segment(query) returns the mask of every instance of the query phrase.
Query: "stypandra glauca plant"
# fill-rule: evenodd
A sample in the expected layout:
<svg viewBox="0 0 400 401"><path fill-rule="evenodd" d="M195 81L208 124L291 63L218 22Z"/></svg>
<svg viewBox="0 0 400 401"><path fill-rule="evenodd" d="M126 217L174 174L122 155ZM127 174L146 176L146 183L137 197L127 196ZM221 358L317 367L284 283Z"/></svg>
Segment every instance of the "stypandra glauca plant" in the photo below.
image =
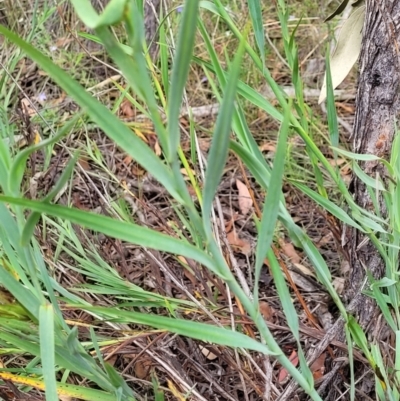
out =
<svg viewBox="0 0 400 401"><path fill-rule="evenodd" d="M333 285L329 268L316 247L287 211L282 191L288 137L294 133L302 138L312 164L317 191L295 182L298 188L341 221L366 233L379 246L375 233L384 226L379 218L360 209L354 202L339 174L314 143L310 131L309 109L304 101L294 32L288 30L288 11L283 0L278 0L278 16L280 20L286 60L291 70L296 96L290 101L274 80L265 64L265 35L259 1L249 1L251 22L245 31L239 29L220 0L210 1L185 0L170 68L164 30L160 28L161 85L150 72L152 68L144 50L143 0L112 0L100 15L94 10L89 0L71 0L77 14L85 25L94 31L93 39L102 44L129 86L132 102L140 106L151 120L162 149L162 157L157 156L131 129L46 56L10 30L0 25L0 33L40 66L80 107L81 111L49 138L13 156L6 141L0 141L1 226L0 235L2 250L0 281L14 297L20 309L18 318L25 326L17 328L10 318L4 324L5 329L0 334L0 340L36 357L31 367L39 366L43 380L20 383L46 389L46 398L53 399L64 393L84 399L114 400L135 400L135 395L113 367L103 360L96 335L92 330L90 347L93 357L79 340L77 330L66 323L59 305L61 300L90 313L103 321L142 325L225 346L256 351L276 359L312 400L320 400L300 340L299 319L278 261L271 247L275 228L278 221L295 245L302 249L314 268L317 278L333 299L345 321L350 350L353 341L368 355L371 363L376 365L376 352L369 350L355 321L349 317ZM40 218L67 235L73 224L140 246L193 260L223 280L258 329L259 339L252 338L235 329L186 320L171 313L171 317L139 312L134 308L94 306L61 287L46 267L41 251L32 234ZM78 156L74 155L50 193L39 202L23 198L21 187L27 159L32 152L52 145L67 135L82 120L90 120L165 188L174 207L190 234L190 240L156 231L132 222L129 216L114 218L56 204L53 200L72 175ZM262 214L254 217L258 231L253 270L255 287L250 290L233 274L219 245L217 227L213 218L215 196L222 177L229 152L233 152L243 163L266 194ZM181 137L179 119L189 71L192 63L202 67L220 103L219 113L213 130L204 176L191 175L190 164L180 146ZM259 280L265 257L269 264L287 323L297 343L300 368L295 367L275 340L259 310ZM243 108L243 99L279 122L278 143L272 167L267 163L249 129ZM222 67L203 21L212 15L218 16L238 41L238 49L233 58L226 60L226 69ZM274 106L254 89L240 80L241 64L246 56L274 93L278 106ZM56 380L58 373L73 372L97 384L102 391L70 386ZM104 284L112 282L125 294L134 292L138 298L149 294L125 283L104 267L99 275ZM350 208L349 214L329 200L324 184L324 173L337 186ZM332 90L328 75L327 81L331 144L338 147ZM173 311L185 306L183 301L151 295L154 302ZM208 57L205 61L193 52L197 33L201 35ZM119 42L111 28L121 28L125 31L124 44ZM189 193L182 166L195 190L196 199ZM96 275L94 267L82 258L82 269ZM71 242L79 249L78 241L69 233ZM253 35L257 48L250 43ZM25 210L32 212L26 219ZM202 156L197 154L192 159L197 160Z"/></svg>

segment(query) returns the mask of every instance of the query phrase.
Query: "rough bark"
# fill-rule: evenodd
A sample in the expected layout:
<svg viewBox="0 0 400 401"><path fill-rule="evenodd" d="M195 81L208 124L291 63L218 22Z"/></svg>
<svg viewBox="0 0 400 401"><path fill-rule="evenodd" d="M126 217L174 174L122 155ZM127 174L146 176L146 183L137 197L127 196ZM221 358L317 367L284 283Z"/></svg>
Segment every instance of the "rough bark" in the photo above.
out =
<svg viewBox="0 0 400 401"><path fill-rule="evenodd" d="M360 61L359 82L356 103L356 115L353 133L353 151L362 154L372 154L386 159L390 157L395 130L395 125L400 113L400 52L400 0L366 0L366 12ZM385 319L378 319L379 311L374 300L360 293L366 278L366 268L377 279L382 278L385 273L385 266L376 248L359 232L355 230L349 230L346 234L346 247L350 257L351 273L345 289L347 300L355 300L355 309L351 311L366 332L371 341L376 340L377 326ZM373 206L365 186L358 178L354 177L351 187L356 203L366 210L373 212ZM364 376L363 380L357 385L357 399L372 399L367 397L374 390L373 375L369 374ZM363 171L372 177L378 176L386 181L387 173L382 163L374 162L367 162L360 164ZM327 400L337 400L337 390L343 383L343 376L337 376L337 380L333 381ZM386 216L385 208L381 200L381 215Z"/></svg>
<svg viewBox="0 0 400 401"><path fill-rule="evenodd" d="M400 56L399 52L400 34L399 26L400 20L400 0L366 0L366 13L360 62L360 71L356 107L356 115L353 136L353 152L364 154L371 154L388 159L390 156L395 129L395 122L400 112L400 94L399 90L400 78ZM348 299L353 299L365 279L365 267L369 270L375 278L381 278L384 273L385 267L382 260L374 246L368 241L363 244L364 236L356 231L352 231L347 245L349 252L352 271L347 290ZM373 211L373 207L365 186L358 178L354 176L352 189L356 203L367 210ZM365 329L372 322L376 310L375 303L370 298L364 297L359 307L358 314L359 322ZM369 176L374 177L378 174L384 179L387 175L381 162L365 162L361 167ZM382 214L386 213L382 204Z"/></svg>
<svg viewBox="0 0 400 401"><path fill-rule="evenodd" d="M162 4L161 0L146 0L144 4L144 14L145 36L146 42L149 47L149 53L153 61L157 58L158 54L159 47L158 42L159 17Z"/></svg>

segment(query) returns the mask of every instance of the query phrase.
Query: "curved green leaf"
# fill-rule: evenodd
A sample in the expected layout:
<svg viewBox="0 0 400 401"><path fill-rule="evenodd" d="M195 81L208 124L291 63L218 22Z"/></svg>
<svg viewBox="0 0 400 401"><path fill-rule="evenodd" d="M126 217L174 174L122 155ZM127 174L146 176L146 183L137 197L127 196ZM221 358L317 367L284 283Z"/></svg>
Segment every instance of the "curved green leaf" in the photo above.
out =
<svg viewBox="0 0 400 401"><path fill-rule="evenodd" d="M116 319L120 319L125 323L133 323L147 325L158 329L165 330L181 335L200 340L210 342L215 344L224 345L236 348L243 348L258 351L268 355L280 355L271 351L267 346L256 340L250 337L238 332L204 323L196 322L144 313L125 311L107 308L97 307L90 307L85 309Z"/></svg>
<svg viewBox="0 0 400 401"><path fill-rule="evenodd" d="M0 195L0 202L4 202L19 205L37 212L47 214L68 220L73 223L79 224L85 227L125 241L145 247L184 256L195 260L207 267L216 274L225 279L227 278L216 268L213 260L208 254L189 243L141 226L135 224L117 220L112 218L72 208L19 198L14 198Z"/></svg>

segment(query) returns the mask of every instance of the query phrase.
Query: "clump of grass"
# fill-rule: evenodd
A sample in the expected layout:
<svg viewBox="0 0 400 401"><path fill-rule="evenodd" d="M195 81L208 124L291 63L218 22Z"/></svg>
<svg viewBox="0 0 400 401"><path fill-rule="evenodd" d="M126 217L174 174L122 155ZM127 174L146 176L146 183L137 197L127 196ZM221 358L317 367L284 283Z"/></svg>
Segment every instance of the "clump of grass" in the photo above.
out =
<svg viewBox="0 0 400 401"><path fill-rule="evenodd" d="M308 362L313 356L302 344L299 317L273 245L277 225L304 254L319 282L330 296L345 323L352 372L352 343L361 348L376 373L378 394L383 400L385 388L397 400L398 394L387 376L377 347L368 345L360 327L348 313L332 283L331 272L320 251L289 214L282 191L286 167L293 185L338 220L365 233L390 264L387 281L372 285L373 294L395 332L398 326L389 313L387 297L379 288L396 283L397 242L387 246L395 234L379 216L365 211L355 204L339 172L317 146L312 133L315 128L304 96L294 29L289 29L289 10L283 0L278 1L276 10L280 23L281 47L296 95L289 99L274 79L265 61L265 37L260 2L253 2L247 23L238 24L220 0L213 3L189 0L184 3L175 44L169 44L164 25L160 27L160 67L156 71L143 47L143 28L142 1L114 0L99 16L87 0L73 0L77 14L94 33L91 39L102 44L124 79L124 84L112 83L118 90L117 105L111 110L89 94L85 88L36 47L3 26L0 32L51 77L80 106L80 112L50 131L48 138L14 154L7 141L0 141L0 229L1 257L0 282L12 294L12 302L7 302L13 317L4 316L0 338L4 347L31 355L28 369L35 369L39 378L31 379L25 372L2 369L1 378L45 390L48 400L66 394L84 399L131 400L141 397L103 356L104 347L137 340L130 328L151 328L234 349L237 365L249 350L261 360L268 374L272 372L271 359L276 359L311 399L320 400ZM86 131L90 127L97 127L162 188L163 205L171 218L149 228L137 205L141 200L104 165L104 156L91 136L85 137L85 156L104 169L108 179L121 189L117 196L97 191L101 200L97 214L87 211L68 195L66 205L57 204L59 197L71 184L78 171L88 179L94 180L79 152L74 153L64 143L63 150L69 155L57 180L41 200L27 199L22 189L26 161L37 151L49 150L73 133ZM223 217L217 192L230 154L234 154L255 182L261 194L259 209L252 215L257 232L254 259L248 259L252 286L246 281L227 242L223 240ZM92 232L101 233L143 251L170 280L164 295L150 289L158 287L150 280L137 285L126 280L101 257L101 243L89 245ZM219 103L219 112L210 134L211 144L206 158L200 148L197 127L188 110L190 152L183 152L180 121L182 106L187 107L185 90L191 68L204 73L212 95ZM299 357L300 369L296 369L260 312L260 279L264 263L268 264L279 301ZM250 107L268 115L276 128L274 160L267 161L253 136L247 120L245 107ZM214 287L202 303L185 288L180 288L186 299L175 297L171 287L180 285L162 258L156 258L150 250L159 251L193 281L204 279L204 287ZM89 327L85 342L80 339L77 325L71 327L65 313L72 309L78 310L122 334L120 338L99 335L94 324ZM152 122L159 151L154 151L138 124L124 121L115 114L127 99L131 108ZM302 182L298 179L299 173L290 171L288 144L295 137L300 139L308 158L301 167L307 171ZM355 158L337 148L338 138L332 88L328 86L329 137L324 144L346 157ZM236 51L219 52L210 33L210 21L223 23L225 32L229 32L229 43ZM40 226L43 240L48 236L57 242L54 257L45 257L32 233ZM52 268L58 266L80 277L73 289L65 288ZM275 98L274 103L262 96L251 84L262 82L267 83ZM333 186L347 204L347 211L332 202L326 184ZM224 324L216 319L218 298L225 292L229 313L218 315ZM258 330L256 336L235 318L236 309ZM89 380L90 387L65 385L73 375ZM398 147L396 142L388 169L395 179ZM241 65L244 59L255 73L254 81L246 82L247 76ZM163 399L157 377L153 374L152 381L155 399ZM267 398L278 390L266 381L261 395ZM387 205L395 204L397 193L394 186L387 193ZM181 381L182 388L203 400L200 392ZM115 27L125 34L123 44L113 33ZM106 305L97 305L98 295L108 296ZM5 128L8 123L5 111L0 122ZM372 191L381 189L365 178ZM385 244L379 242L377 231L384 234ZM396 292L390 290L391 303L395 302ZM196 36L201 38L202 45L195 48ZM354 377L352 373L352 396L354 400ZM397 214L393 212L393 222L397 224ZM9 139L16 134L7 130ZM168 52L169 48L173 49L171 61ZM200 312L209 319L199 319Z"/></svg>

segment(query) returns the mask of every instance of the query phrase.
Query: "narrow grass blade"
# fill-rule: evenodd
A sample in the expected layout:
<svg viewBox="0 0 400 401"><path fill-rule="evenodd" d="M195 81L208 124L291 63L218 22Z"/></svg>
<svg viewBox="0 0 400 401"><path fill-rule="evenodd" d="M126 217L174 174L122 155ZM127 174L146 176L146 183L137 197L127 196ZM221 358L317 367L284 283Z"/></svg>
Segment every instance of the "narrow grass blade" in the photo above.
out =
<svg viewBox="0 0 400 401"><path fill-rule="evenodd" d="M142 13L136 2L130 2L130 6L125 18L126 28L131 47L129 52L119 43L108 27L97 27L96 33L109 54L116 63L126 79L135 92L146 105L151 117L154 127L164 151L168 148L168 135L163 123L155 96L151 80L148 72L147 65L143 52L143 22Z"/></svg>
<svg viewBox="0 0 400 401"><path fill-rule="evenodd" d="M41 357L45 387L46 401L58 401L57 389L55 375L55 358L54 328L54 314L52 306L49 304L41 305L39 311L39 325L40 343Z"/></svg>
<svg viewBox="0 0 400 401"><path fill-rule="evenodd" d="M392 316L392 312L391 312L387 303L381 291L380 290L379 282L375 280L369 270L365 271L367 272L368 279L371 284L371 288L373 293L373 297L374 297L386 321L394 332L397 330L397 326Z"/></svg>
<svg viewBox="0 0 400 401"><path fill-rule="evenodd" d="M13 248L18 257L20 262L22 262L17 264L25 264L26 260L24 252L24 248L20 245L20 230L17 219L16 219L14 214L4 205L0 203L0 240L2 243L2 247L8 249L5 249L7 257L10 258L12 254L11 248ZM7 234L4 236L5 232Z"/></svg>
<svg viewBox="0 0 400 401"><path fill-rule="evenodd" d="M318 277L330 294L345 319L347 316L347 312L339 296L333 286L330 272L328 267L318 250L303 230L296 225L284 206L284 200L282 195L279 217L283 224L289 232L291 240L298 246L303 249L314 267ZM270 178L270 172L264 162L253 157L251 153L235 142L231 141L230 146L233 151L239 155L261 186L268 192Z"/></svg>
<svg viewBox="0 0 400 401"><path fill-rule="evenodd" d="M111 384L118 390L116 390L116 394L121 393L122 396L122 390L121 392L122 389L125 394L129 394L133 399L133 392L132 390L123 379L117 372L113 366L106 362L105 365L105 369L109 378Z"/></svg>
<svg viewBox="0 0 400 401"><path fill-rule="evenodd" d="M175 159L180 137L179 117L183 94L191 63L198 17L199 7L199 0L186 0L184 4L182 19L180 24L177 43L177 48L173 64L170 91L168 101L168 123L167 128L169 136L169 147L166 153L167 160L171 162Z"/></svg>
<svg viewBox="0 0 400 401"><path fill-rule="evenodd" d="M332 279L330 271L325 261L319 251L302 229L290 221L286 220L287 227L291 234L293 240L297 237L298 242L304 250L315 269L318 278L324 286L331 296L333 300L339 309L344 319L347 320L348 315L344 306L338 294L332 284Z"/></svg>
<svg viewBox="0 0 400 401"><path fill-rule="evenodd" d="M230 142L230 148L233 152L237 154L240 159L245 163L246 167L250 170L252 174L265 191L269 191L268 190L270 184L271 176L271 171L269 166L268 166L257 158L248 150L243 146L232 140ZM281 200L284 201L283 195Z"/></svg>
<svg viewBox="0 0 400 401"><path fill-rule="evenodd" d="M11 192L12 193L4 193L8 195L18 196L20 192L20 187L26 167L26 162L31 154L36 151L42 149L46 147L54 144L71 132L78 119L82 117L82 113L80 112L75 116L61 128L59 132L54 136L44 140L37 144L29 147L19 152L13 161L9 173L9 182L8 186Z"/></svg>
<svg viewBox="0 0 400 401"><path fill-rule="evenodd" d="M275 108L262 94L242 81L239 81L237 90L238 94L262 110L263 110L275 120L281 122L283 121L283 117L280 111ZM209 71L215 73L219 70L219 67L214 67L214 63L212 64L201 59L195 56L193 59L198 64ZM213 54L215 51L212 46L209 47L206 41L206 43L209 54L211 49ZM221 70L222 74L226 76L226 72ZM202 32L203 37L205 37L204 33ZM201 21L199 25L201 28ZM210 43L212 45L211 40Z"/></svg>
<svg viewBox="0 0 400 401"><path fill-rule="evenodd" d="M161 80L164 92L166 97L169 98L170 89L169 66L169 60L167 43L166 38L166 34L165 23L161 23L159 30L160 34L159 38L160 46L160 62Z"/></svg>
<svg viewBox="0 0 400 401"><path fill-rule="evenodd" d="M81 375L86 378L96 383L100 386L109 391L113 391L113 387L108 381L105 375L97 366L93 359L84 352L79 353L68 348L64 338L60 335L59 331L58 338L55 336L55 360L57 364L63 367ZM39 340L36 333L29 332L28 334L15 331L16 334L4 331L0 331L0 338L32 355L40 356L41 352L39 344ZM83 346L79 347L84 351ZM73 342L78 342L75 338Z"/></svg>
<svg viewBox="0 0 400 401"><path fill-rule="evenodd" d="M293 185L299 189L305 194L330 213L337 218L343 222L348 225L356 228L362 232L367 232L356 222L341 208L328 199L322 196L305 185L293 181Z"/></svg>
<svg viewBox="0 0 400 401"><path fill-rule="evenodd" d="M252 47L245 37L246 36L236 25L229 14L224 4L219 0L213 0L216 7L216 14L222 18L232 32L238 39L240 42L244 41L245 50L251 57L260 71L263 71L263 64L256 51ZM214 13L214 7L208 9ZM269 71L266 68L265 71Z"/></svg>
<svg viewBox="0 0 400 401"><path fill-rule="evenodd" d="M221 272L217 271L213 260L207 254L196 247L182 240L179 240L153 230L130 223L116 220L112 218L62 206L41 203L41 202L23 199L0 196L0 201L14 204L28 208L38 212L55 216L105 234L135 244L146 247L176 254L191 258L206 266L212 271L224 278Z"/></svg>
<svg viewBox="0 0 400 401"><path fill-rule="evenodd" d="M381 158L375 155L371 154L360 154L351 152L344 149L338 148L337 147L332 149L336 151L336 152L353 160L366 161L376 161L383 162L385 161Z"/></svg>
<svg viewBox="0 0 400 401"><path fill-rule="evenodd" d="M348 354L350 369L350 400L354 401L355 386L354 367L353 347L353 343L350 331L347 324L346 326L345 324L345 333L348 346Z"/></svg>
<svg viewBox="0 0 400 401"><path fill-rule="evenodd" d="M327 113L329 133L332 147L338 147L339 143L339 132L338 125L337 116L334 98L334 93L330 65L330 53L328 48L326 55L326 72L327 94ZM335 159L336 157L336 153L334 153Z"/></svg>
<svg viewBox="0 0 400 401"><path fill-rule="evenodd" d="M4 139L0 138L0 186L3 193L9 194L10 192L8 179L8 175L10 170L11 163L10 146L6 144ZM2 128L0 124L0 131Z"/></svg>
<svg viewBox="0 0 400 401"><path fill-rule="evenodd" d="M117 397L115 395L99 390L71 384L61 383L57 383L57 392L59 396L74 398L87 401L117 401ZM36 389L44 391L45 389L45 383L41 380L31 376L24 376L2 371L0 374L1 379L10 381L14 383L36 388ZM128 401L134 401L132 398Z"/></svg>
<svg viewBox="0 0 400 401"><path fill-rule="evenodd" d="M147 325L158 329L167 330L185 336L199 340L232 347L237 348L245 348L261 352L270 355L276 355L267 346L239 332L215 326L208 324L184 320L149 314L98 307L85 308L85 309L102 314L121 321Z"/></svg>
<svg viewBox="0 0 400 401"><path fill-rule="evenodd" d="M369 344L366 335L353 316L349 315L348 321L346 326L348 327L350 333L352 338L358 347L361 349L371 365L373 369L376 367L376 364L369 348Z"/></svg>
<svg viewBox="0 0 400 401"><path fill-rule="evenodd" d="M290 108L288 107L285 112L284 120L279 133L278 143L271 175L270 183L264 204L263 213L258 236L256 252L255 272L254 295L254 302L258 306L258 297L259 281L263 262L270 247L272 242L277 219L280 207L280 203L282 196L282 185L285 163L285 159L289 129L289 116Z"/></svg>
<svg viewBox="0 0 400 401"><path fill-rule="evenodd" d="M160 384L156 375L154 374L152 377L153 390L155 399L155 401L165 401L164 394L163 390L160 389Z"/></svg>
<svg viewBox="0 0 400 401"><path fill-rule="evenodd" d="M375 191L386 191L386 190L382 182L383 181L380 181L378 177L372 177L366 173L360 168L358 164L354 162L352 170L353 170L354 174L356 174L358 178L368 186L372 188Z"/></svg>
<svg viewBox="0 0 400 401"><path fill-rule="evenodd" d="M287 319L288 325L297 341L300 342L299 331L299 325L297 313L295 309L288 289L279 264L274 253L271 247L268 251L267 257L270 265L272 274L274 279L275 286L279 296L279 299L282 305L284 313Z"/></svg>
<svg viewBox="0 0 400 401"><path fill-rule="evenodd" d="M175 180L170 169L163 162L123 123L106 108L90 95L75 81L65 72L57 66L47 57L37 50L32 46L4 27L0 25L0 33L17 45L31 58L53 78L66 92L70 94L81 107L86 110L93 121L114 141L148 171L159 181L163 184L168 191L178 200L183 203L183 198L179 195L175 185Z"/></svg>
<svg viewBox="0 0 400 401"><path fill-rule="evenodd" d="M395 374L396 380L399 384L400 382L400 331L396 329L395 334L395 364L394 366L395 370Z"/></svg>
<svg viewBox="0 0 400 401"><path fill-rule="evenodd" d="M259 0L248 0L248 5L252 22L255 37L256 41L260 54L261 59L264 64L265 61L265 36L263 24L263 18L261 5Z"/></svg>
<svg viewBox="0 0 400 401"><path fill-rule="evenodd" d="M111 0L106 6L103 12L99 16L91 4L89 0L71 0L72 3L79 17L89 28L94 29L103 26L109 26L117 23L121 21L124 15L126 5L129 0Z"/></svg>
<svg viewBox="0 0 400 401"><path fill-rule="evenodd" d="M0 281L4 287L8 290L23 307L29 312L33 319L37 321L39 318L39 312L40 304L39 299L35 297L31 291L27 291L24 286L15 279L10 273L6 271L4 267L0 266Z"/></svg>
<svg viewBox="0 0 400 401"><path fill-rule="evenodd" d="M203 193L203 223L206 228L207 235L211 233L210 218L213 200L222 175L228 153L230 132L231 128L235 97L242 59L244 52L244 40L240 43L238 51L231 66L229 79L224 89L224 96L215 127L208 159L208 163L207 168Z"/></svg>
<svg viewBox="0 0 400 401"><path fill-rule="evenodd" d="M67 182L71 177L78 158L79 153L76 153L72 159L68 163L56 184L52 189L45 197L42 202L46 203L50 203L58 194L67 183ZM41 214L33 211L29 217L28 217L21 236L21 244L24 246L28 244L34 232L34 230L40 218Z"/></svg>

